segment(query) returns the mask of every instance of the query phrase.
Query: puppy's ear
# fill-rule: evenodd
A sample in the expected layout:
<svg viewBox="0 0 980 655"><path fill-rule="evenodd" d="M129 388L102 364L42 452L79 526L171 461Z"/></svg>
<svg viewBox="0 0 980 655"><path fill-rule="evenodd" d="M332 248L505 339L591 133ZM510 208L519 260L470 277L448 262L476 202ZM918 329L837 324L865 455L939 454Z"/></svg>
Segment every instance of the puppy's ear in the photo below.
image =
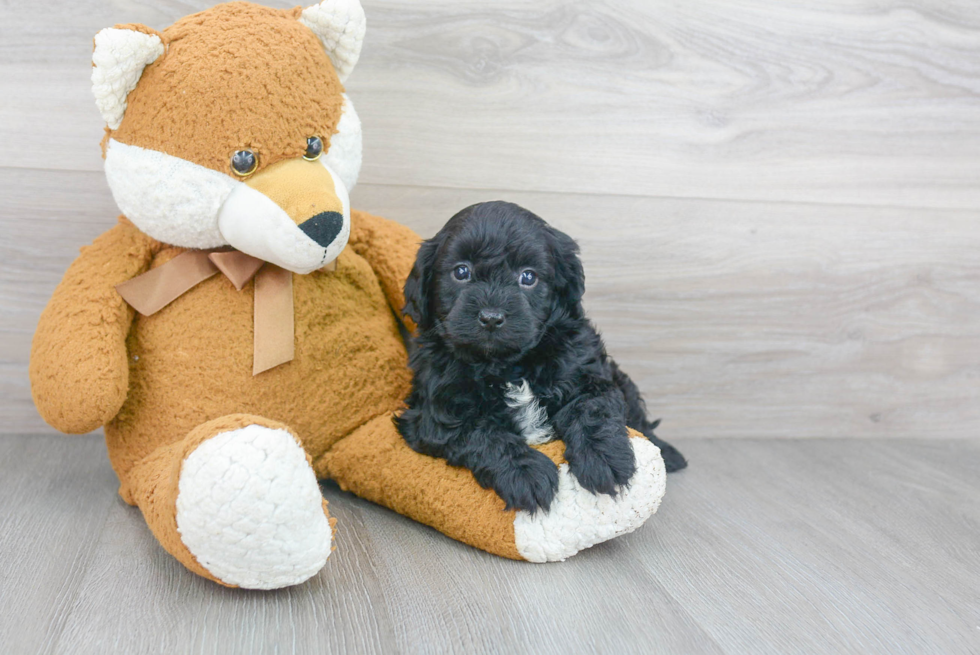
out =
<svg viewBox="0 0 980 655"><path fill-rule="evenodd" d="M405 315L409 316L420 330L431 328L430 306L429 308L432 271L441 240L438 235L434 238L423 242L417 254L415 263L406 281L404 288L404 295L406 303L402 311Z"/></svg>
<svg viewBox="0 0 980 655"><path fill-rule="evenodd" d="M579 248L576 242L568 235L548 225L547 232L550 243L554 265L554 275L555 293L557 301L569 309L580 305L585 288L585 280L583 267L578 254Z"/></svg>

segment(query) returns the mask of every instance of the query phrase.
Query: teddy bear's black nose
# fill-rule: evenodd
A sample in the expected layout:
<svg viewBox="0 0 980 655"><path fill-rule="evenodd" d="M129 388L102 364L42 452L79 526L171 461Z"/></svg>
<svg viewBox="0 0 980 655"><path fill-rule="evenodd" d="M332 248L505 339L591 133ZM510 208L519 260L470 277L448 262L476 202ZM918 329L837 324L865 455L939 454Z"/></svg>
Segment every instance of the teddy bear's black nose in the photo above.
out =
<svg viewBox="0 0 980 655"><path fill-rule="evenodd" d="M297 226L319 245L325 247L332 243L340 232L343 226L343 215L335 211L326 211L315 215Z"/></svg>

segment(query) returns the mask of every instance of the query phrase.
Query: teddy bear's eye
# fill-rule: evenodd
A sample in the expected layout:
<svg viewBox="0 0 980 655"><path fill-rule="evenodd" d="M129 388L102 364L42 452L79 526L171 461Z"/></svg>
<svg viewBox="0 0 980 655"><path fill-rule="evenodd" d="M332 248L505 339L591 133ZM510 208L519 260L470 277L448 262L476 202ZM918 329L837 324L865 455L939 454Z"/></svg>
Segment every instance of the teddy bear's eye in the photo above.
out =
<svg viewBox="0 0 980 655"><path fill-rule="evenodd" d="M231 158L231 167L233 172L240 177L248 176L256 170L258 162L257 157L251 150L243 149L235 152Z"/></svg>
<svg viewBox="0 0 980 655"><path fill-rule="evenodd" d="M319 158L323 150L323 144L321 139L317 136L310 136L307 140L307 147L303 158L309 161L313 161Z"/></svg>

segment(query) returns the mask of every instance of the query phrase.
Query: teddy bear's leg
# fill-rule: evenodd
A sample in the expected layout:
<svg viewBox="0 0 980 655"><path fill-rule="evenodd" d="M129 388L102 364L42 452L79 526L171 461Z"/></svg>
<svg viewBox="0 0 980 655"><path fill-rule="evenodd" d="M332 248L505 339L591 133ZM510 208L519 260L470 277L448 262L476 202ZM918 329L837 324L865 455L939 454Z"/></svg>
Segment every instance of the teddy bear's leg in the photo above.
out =
<svg viewBox="0 0 980 655"><path fill-rule="evenodd" d="M480 487L468 470L450 466L443 460L422 455L410 449L395 429L391 414L372 420L341 441L313 463L318 476L334 478L342 488L435 528L453 538L491 553L509 558L540 562L563 560L586 548L637 529L657 510L665 490L666 473L659 449L646 438L631 429L631 442L636 456L637 470L628 488L621 490L617 496L595 495L582 488L571 474L563 456L563 443L554 442L537 447L559 465L559 488L549 512L504 511L504 503L493 491Z"/></svg>
<svg viewBox="0 0 980 655"><path fill-rule="evenodd" d="M315 575L323 566L331 550L332 523L306 452L285 425L256 416L237 414L219 418L198 426L181 441L159 448L134 466L124 481L125 493L136 501L154 535L165 549L194 572L227 586L268 589L298 584Z"/></svg>

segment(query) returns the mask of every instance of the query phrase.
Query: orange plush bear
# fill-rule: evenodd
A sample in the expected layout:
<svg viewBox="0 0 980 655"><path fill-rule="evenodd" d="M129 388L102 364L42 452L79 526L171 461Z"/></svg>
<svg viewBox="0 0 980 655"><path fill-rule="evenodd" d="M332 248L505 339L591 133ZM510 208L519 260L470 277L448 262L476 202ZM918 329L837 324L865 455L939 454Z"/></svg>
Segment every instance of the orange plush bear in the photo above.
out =
<svg viewBox="0 0 980 655"><path fill-rule="evenodd" d="M97 104L108 126L102 144L108 183L124 216L74 261L40 318L29 363L34 401L45 420L63 432L84 433L102 426L123 500L138 507L160 544L192 571L225 585L269 589L300 583L320 571L332 549L332 525L316 479L333 478L342 488L426 523L461 541L507 558L555 561L641 525L656 509L664 491L664 468L658 451L646 438L634 438L638 470L630 486L615 499L582 491L563 463L561 442L541 446L561 467L561 487L549 513L510 512L493 492L480 487L469 472L409 450L391 422L409 388L406 351L398 324L404 285L420 239L405 227L349 208L348 192L356 182L361 162L361 125L342 85L357 61L366 28L358 0L327 0L306 9L277 10L237 1L186 17L161 33L140 25L119 25L96 34L92 78Z"/></svg>

